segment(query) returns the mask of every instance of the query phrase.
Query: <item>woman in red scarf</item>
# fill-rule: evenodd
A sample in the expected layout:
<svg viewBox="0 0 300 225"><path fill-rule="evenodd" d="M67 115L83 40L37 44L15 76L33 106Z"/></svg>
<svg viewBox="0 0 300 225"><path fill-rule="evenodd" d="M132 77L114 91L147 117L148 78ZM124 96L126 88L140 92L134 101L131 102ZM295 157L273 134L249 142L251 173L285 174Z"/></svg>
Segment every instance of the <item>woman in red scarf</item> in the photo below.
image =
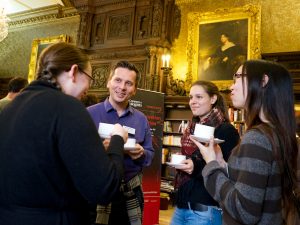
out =
<svg viewBox="0 0 300 225"><path fill-rule="evenodd" d="M217 202L213 199L204 187L203 178L201 172L206 164L197 147L190 138L190 135L194 133L194 128L197 123L215 127L214 137L224 140L226 141L220 145L225 160L229 157L231 150L239 143L239 135L237 131L230 123L226 106L223 98L220 94L216 85L208 81L196 81L192 86L190 90L190 99L189 103L193 116L192 121L190 121L188 126L185 130L181 140L182 148L182 154L187 155L187 160L183 161L184 165L180 167L177 171L175 186L177 192L175 201L176 205L172 220L171 225L182 225L186 224L201 225L222 225L222 211L219 207Z"/></svg>

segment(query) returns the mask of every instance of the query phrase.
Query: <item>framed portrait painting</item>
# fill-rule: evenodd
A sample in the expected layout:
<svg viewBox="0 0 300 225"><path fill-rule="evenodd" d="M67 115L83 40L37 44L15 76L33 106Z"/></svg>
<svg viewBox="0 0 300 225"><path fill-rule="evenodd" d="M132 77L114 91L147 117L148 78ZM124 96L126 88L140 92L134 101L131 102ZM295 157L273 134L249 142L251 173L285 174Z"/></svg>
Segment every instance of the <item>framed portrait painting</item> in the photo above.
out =
<svg viewBox="0 0 300 225"><path fill-rule="evenodd" d="M228 90L232 82L233 75L241 64L248 59L260 58L260 8L252 5L247 5L241 8L219 9L213 12L201 13L188 13L188 38L187 49L188 67L191 81L198 80L207 80L212 81L217 84L220 90Z"/></svg>
<svg viewBox="0 0 300 225"><path fill-rule="evenodd" d="M63 34L61 35L55 36L42 38L38 38L33 40L32 43L31 55L30 59L29 68L28 81L30 82L35 79L35 76L38 58L43 49L45 49L48 45L59 42L69 42L70 38L69 36Z"/></svg>

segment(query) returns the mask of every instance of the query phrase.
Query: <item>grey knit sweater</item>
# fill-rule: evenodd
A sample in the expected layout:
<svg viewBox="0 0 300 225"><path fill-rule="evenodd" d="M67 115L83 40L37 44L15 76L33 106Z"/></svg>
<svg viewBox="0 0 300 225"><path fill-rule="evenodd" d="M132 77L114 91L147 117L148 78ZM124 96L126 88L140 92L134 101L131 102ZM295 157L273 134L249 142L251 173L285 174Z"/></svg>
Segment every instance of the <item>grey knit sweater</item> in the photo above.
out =
<svg viewBox="0 0 300 225"><path fill-rule="evenodd" d="M202 173L206 188L215 200L219 202L224 212L223 217L223 224L228 225L253 224L265 225L269 224L276 225L282 225L281 206L281 181L278 163L274 159L272 152L272 147L270 142L265 135L255 130L249 130L244 135L239 146L233 150L228 162L228 171L220 166L217 161L213 161L207 164Z"/></svg>

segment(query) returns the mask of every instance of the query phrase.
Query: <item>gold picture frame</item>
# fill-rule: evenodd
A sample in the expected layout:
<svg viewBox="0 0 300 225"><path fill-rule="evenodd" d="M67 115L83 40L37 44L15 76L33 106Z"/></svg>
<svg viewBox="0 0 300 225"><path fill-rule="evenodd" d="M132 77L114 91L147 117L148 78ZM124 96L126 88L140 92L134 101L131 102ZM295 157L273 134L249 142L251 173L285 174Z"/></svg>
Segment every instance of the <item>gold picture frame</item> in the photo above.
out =
<svg viewBox="0 0 300 225"><path fill-rule="evenodd" d="M41 38L34 39L32 42L32 45L30 61L29 66L28 81L30 82L35 79L35 75L37 63L38 58L42 50L46 48L48 45L59 42L64 42L68 43L70 41L70 37L66 35L63 34L61 35L49 37Z"/></svg>
<svg viewBox="0 0 300 225"><path fill-rule="evenodd" d="M242 21L246 20L247 26L246 30L247 36L246 50L247 59L257 59L261 57L260 50L260 38L261 16L261 9L259 6L251 5L247 5L237 8L228 8L216 9L215 11L203 13L199 12L194 12L188 13L187 18L188 29L187 52L188 70L186 79L187 83L191 83L196 80L203 79L200 74L200 57L202 57L201 48L200 38L201 26L206 25L223 25L223 27L229 26L230 22L234 22L239 23ZM229 90L230 86L232 83L232 79L224 80L220 79L211 80L219 87L220 90ZM215 26L209 26L211 27L205 31L211 31Z"/></svg>

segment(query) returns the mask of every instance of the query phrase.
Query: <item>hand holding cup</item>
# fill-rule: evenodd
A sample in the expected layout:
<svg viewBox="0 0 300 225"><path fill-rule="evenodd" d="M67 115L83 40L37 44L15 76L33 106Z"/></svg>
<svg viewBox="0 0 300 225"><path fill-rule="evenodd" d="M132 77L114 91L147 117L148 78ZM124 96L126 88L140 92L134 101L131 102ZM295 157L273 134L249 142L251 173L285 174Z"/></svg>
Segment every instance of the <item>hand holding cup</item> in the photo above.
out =
<svg viewBox="0 0 300 225"><path fill-rule="evenodd" d="M115 124L113 129L111 133L111 136L116 135L118 135L122 137L124 141L124 143L126 143L128 138L128 134L127 130L123 128L120 124Z"/></svg>

